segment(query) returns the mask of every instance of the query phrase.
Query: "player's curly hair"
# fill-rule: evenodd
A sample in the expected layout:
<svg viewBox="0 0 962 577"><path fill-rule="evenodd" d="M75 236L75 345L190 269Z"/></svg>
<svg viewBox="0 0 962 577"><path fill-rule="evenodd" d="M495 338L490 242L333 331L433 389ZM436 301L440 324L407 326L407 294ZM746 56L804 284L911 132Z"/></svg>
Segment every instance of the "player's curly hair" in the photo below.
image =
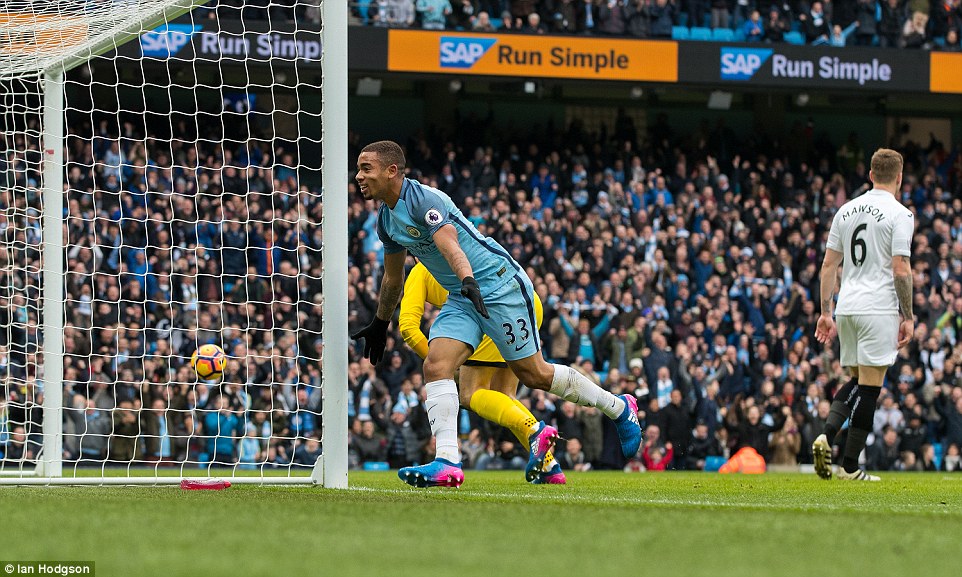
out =
<svg viewBox="0 0 962 577"><path fill-rule="evenodd" d="M873 155L871 159L870 167L873 183L878 184L894 184L898 176L903 171L903 158L901 154L895 150L884 148L879 148Z"/></svg>
<svg viewBox="0 0 962 577"><path fill-rule="evenodd" d="M404 171L406 164L404 153L400 145L395 142L386 140L371 143L363 148L361 152L372 152L377 154L379 160L384 166L397 165L399 171Z"/></svg>

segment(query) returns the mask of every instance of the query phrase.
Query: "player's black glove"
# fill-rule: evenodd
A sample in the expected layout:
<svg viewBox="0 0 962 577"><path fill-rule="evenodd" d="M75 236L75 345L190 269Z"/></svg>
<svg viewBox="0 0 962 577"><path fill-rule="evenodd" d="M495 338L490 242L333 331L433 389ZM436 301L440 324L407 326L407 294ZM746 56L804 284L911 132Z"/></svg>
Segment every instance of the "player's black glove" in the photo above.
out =
<svg viewBox="0 0 962 577"><path fill-rule="evenodd" d="M480 314L486 319L490 318L487 310L482 298L480 288L477 282L474 278L469 276L462 279L461 295L471 300L479 314Z"/></svg>
<svg viewBox="0 0 962 577"><path fill-rule="evenodd" d="M351 339L356 340L360 338L365 338L365 344L363 352L363 356L370 359L371 363L375 365L379 363L383 357L386 346L389 321L381 320L375 316L369 325L351 336Z"/></svg>

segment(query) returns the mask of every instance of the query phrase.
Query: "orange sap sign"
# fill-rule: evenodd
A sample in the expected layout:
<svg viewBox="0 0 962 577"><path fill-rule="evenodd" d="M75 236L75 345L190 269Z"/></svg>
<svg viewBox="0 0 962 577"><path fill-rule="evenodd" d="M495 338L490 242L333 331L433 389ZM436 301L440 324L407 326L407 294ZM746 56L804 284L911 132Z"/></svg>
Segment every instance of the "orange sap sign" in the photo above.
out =
<svg viewBox="0 0 962 577"><path fill-rule="evenodd" d="M438 73L638 81L677 82L678 43L670 41L625 40L569 37L452 33L423 31L389 30L388 70L402 72Z"/></svg>
<svg viewBox="0 0 962 577"><path fill-rule="evenodd" d="M958 53L952 53L932 52L930 55L930 88L931 92L943 93L953 93L962 94L962 59L962 54Z"/></svg>

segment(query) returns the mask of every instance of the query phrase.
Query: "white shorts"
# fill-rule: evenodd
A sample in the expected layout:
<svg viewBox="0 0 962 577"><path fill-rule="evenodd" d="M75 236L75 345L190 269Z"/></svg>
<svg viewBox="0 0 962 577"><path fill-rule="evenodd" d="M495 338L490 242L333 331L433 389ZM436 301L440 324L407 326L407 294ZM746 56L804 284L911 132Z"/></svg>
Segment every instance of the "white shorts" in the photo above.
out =
<svg viewBox="0 0 962 577"><path fill-rule="evenodd" d="M874 367L888 367L894 363L898 350L898 340L899 318L897 314L862 314L858 315L838 315L836 320L840 346L840 362L843 367L865 366Z"/></svg>

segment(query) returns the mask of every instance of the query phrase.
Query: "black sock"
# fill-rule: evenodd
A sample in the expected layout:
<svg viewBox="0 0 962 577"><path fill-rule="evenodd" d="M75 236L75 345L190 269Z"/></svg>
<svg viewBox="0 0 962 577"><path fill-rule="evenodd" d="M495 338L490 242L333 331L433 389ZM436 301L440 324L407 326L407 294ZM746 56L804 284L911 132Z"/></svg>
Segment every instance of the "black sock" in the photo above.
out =
<svg viewBox="0 0 962 577"><path fill-rule="evenodd" d="M835 396L831 405L830 413L827 419L823 432L826 436L830 446L834 444L834 440L845 421L851 416L852 407L857 393L857 384L856 379L850 379L849 382L842 386Z"/></svg>
<svg viewBox="0 0 962 577"><path fill-rule="evenodd" d="M851 424L843 458L842 465L846 472L851 473L858 469L858 458L865 446L865 442L868 434L872 428L877 399L881 391L880 387L859 384L858 386L851 418Z"/></svg>

